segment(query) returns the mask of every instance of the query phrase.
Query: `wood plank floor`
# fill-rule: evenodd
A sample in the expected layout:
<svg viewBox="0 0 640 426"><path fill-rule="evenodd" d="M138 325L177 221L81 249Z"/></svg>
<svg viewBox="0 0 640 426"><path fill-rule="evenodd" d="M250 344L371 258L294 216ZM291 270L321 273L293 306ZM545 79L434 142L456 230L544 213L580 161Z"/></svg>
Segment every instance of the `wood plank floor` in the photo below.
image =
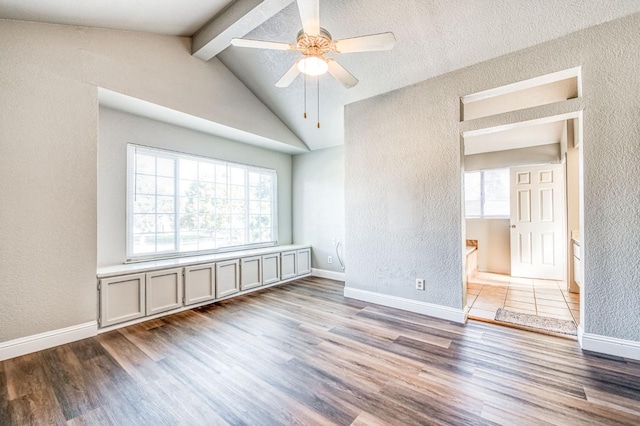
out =
<svg viewBox="0 0 640 426"><path fill-rule="evenodd" d="M582 352L576 341L473 321L464 326L344 298L342 283L311 277L209 306L168 316L26 356L0 362L0 425L110 425L225 425L329 424L380 425L432 424L587 425L640 424L640 363Z"/></svg>

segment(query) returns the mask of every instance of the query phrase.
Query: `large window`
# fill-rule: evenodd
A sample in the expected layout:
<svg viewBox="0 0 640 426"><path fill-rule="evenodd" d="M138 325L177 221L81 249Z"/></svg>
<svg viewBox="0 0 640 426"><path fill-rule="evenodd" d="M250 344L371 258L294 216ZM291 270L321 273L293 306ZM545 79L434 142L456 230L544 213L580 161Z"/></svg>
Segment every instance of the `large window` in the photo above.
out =
<svg viewBox="0 0 640 426"><path fill-rule="evenodd" d="M277 186L276 172L272 170L146 147L128 145L127 201L127 256L129 260L157 257L167 257L191 253L212 252L261 245L274 245L277 240L276 190Z"/></svg>
<svg viewBox="0 0 640 426"><path fill-rule="evenodd" d="M493 170L470 172L465 173L465 209L467 218L502 217L510 217L510 178L509 169L501 169L497 170Z"/></svg>

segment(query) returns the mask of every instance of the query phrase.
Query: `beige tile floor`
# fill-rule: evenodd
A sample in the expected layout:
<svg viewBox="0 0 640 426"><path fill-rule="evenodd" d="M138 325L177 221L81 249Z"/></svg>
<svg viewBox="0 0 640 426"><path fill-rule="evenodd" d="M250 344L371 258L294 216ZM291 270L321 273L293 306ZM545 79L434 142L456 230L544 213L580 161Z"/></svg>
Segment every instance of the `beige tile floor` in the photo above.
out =
<svg viewBox="0 0 640 426"><path fill-rule="evenodd" d="M522 278L511 277L507 275L479 272L469 279L467 285L467 304L470 308L469 316L478 319L494 319L498 308L502 308L523 313L565 320L573 320L579 325L579 294L569 293L566 289L565 283L560 281Z"/></svg>

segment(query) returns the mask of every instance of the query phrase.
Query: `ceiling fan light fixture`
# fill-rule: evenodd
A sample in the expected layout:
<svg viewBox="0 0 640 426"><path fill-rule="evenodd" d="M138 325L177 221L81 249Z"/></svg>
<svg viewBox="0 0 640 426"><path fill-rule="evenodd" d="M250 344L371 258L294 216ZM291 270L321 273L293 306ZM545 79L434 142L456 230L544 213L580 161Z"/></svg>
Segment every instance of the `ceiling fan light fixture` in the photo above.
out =
<svg viewBox="0 0 640 426"><path fill-rule="evenodd" d="M316 76L321 75L327 72L329 67L325 59L317 56L308 56L303 59L299 61L297 65L300 72L312 76Z"/></svg>

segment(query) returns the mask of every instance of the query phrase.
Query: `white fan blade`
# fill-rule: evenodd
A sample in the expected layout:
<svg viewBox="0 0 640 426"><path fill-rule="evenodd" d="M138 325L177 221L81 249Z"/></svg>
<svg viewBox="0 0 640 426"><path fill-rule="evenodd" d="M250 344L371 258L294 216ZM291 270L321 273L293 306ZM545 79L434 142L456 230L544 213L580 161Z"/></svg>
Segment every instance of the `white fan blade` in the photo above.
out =
<svg viewBox="0 0 640 426"><path fill-rule="evenodd" d="M356 78L343 67L339 64L332 58L326 58L328 66L328 72L342 84L345 88L350 88L358 84L358 79Z"/></svg>
<svg viewBox="0 0 640 426"><path fill-rule="evenodd" d="M243 47L264 49L279 50L295 50L296 46L290 43L277 42L258 40L235 38L231 39L231 44L238 47Z"/></svg>
<svg viewBox="0 0 640 426"><path fill-rule="evenodd" d="M287 87L293 82L300 72L298 68L298 60L293 65L276 84L276 87L282 88Z"/></svg>
<svg viewBox="0 0 640 426"><path fill-rule="evenodd" d="M395 42L395 38L394 34L390 32L376 34L339 40L338 40L333 43L332 50L337 53L346 53L372 51L391 50L394 46Z"/></svg>
<svg viewBox="0 0 640 426"><path fill-rule="evenodd" d="M297 3L300 15L304 33L311 36L316 36L320 34L319 13L319 0L297 0Z"/></svg>

